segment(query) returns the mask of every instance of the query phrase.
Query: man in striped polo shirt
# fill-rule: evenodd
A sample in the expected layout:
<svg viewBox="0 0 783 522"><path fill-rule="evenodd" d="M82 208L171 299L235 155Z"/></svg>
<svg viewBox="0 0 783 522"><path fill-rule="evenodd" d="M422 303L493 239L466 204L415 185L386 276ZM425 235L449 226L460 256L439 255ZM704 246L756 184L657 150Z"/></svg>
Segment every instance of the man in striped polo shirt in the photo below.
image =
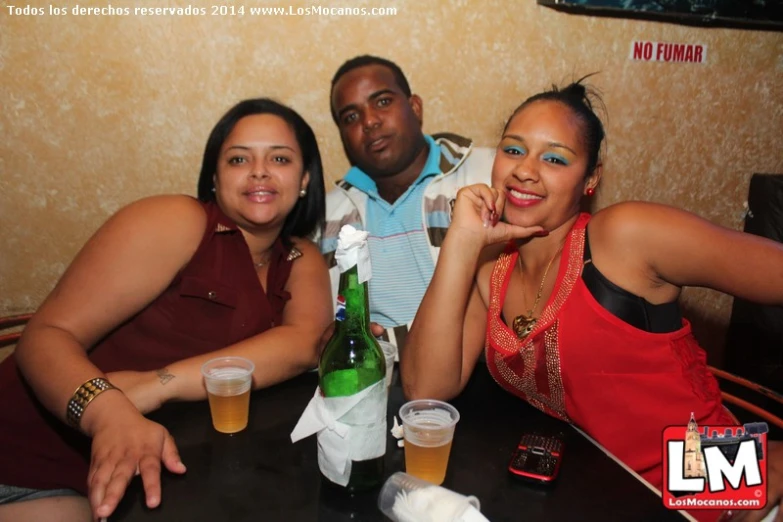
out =
<svg viewBox="0 0 783 522"><path fill-rule="evenodd" d="M370 304L371 320L385 328L384 338L402 347L408 329L432 276L440 247L451 219L450 212L457 192L461 187L476 183L490 183L494 149L474 148L471 140L452 134L425 135L422 130L423 103L420 97L412 93L404 74L396 64L383 58L364 55L345 62L333 76L331 91L331 113L338 127L345 152L352 166L345 176L327 196L326 228L320 239L321 250L330 268L333 292L336 296L340 276L334 258L339 229L346 224L368 231L372 266L370 285Z"/></svg>

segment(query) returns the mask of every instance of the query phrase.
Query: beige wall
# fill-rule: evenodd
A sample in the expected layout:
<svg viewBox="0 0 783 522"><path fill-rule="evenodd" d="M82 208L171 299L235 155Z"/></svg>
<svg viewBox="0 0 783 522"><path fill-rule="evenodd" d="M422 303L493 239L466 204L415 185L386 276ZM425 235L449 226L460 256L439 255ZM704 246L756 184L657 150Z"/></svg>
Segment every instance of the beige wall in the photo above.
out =
<svg viewBox="0 0 783 522"><path fill-rule="evenodd" d="M449 130L471 136L481 145L494 146L505 117L526 96L548 85L600 70L593 83L602 90L609 115L606 175L598 196L599 207L623 199L653 200L682 206L725 226L739 228L749 176L754 172L783 172L783 39L781 33L688 27L668 24L564 14L536 5L534 0L493 0L337 2L323 0L323 6L397 7L396 17L155 16L9 16L5 1L0 18L1 115L0 172L0 234L4 247L0 260L0 315L36 308L83 243L109 215L128 202L154 193L193 193L204 143L212 125L227 108L244 97L270 95L292 105L310 122L318 135L329 178L338 179L347 165L327 108L330 76L344 60L362 53L380 54L399 62L425 103L425 131ZM703 44L708 48L706 65L630 62L628 58L633 39ZM730 298L703 291L688 291L685 301L709 326L699 332L710 350L719 345L731 306ZM83 6L134 7L134 3L121 1L79 2ZM243 5L307 6L318 2L247 2ZM210 4L158 0L137 5L168 6Z"/></svg>

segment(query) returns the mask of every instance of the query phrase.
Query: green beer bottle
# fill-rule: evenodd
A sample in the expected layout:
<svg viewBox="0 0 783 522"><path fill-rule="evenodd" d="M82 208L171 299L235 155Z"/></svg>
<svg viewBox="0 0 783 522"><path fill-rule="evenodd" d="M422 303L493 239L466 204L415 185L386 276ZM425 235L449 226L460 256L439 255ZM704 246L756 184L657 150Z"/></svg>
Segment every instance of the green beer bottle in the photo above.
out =
<svg viewBox="0 0 783 522"><path fill-rule="evenodd" d="M387 389L385 383L385 356L370 330L368 295L368 280L370 275L369 252L365 232L358 232L347 226L341 230L336 256L341 273L338 293L334 334L328 342L321 356L319 364L319 385L324 398L349 397L375 385L357 405L338 421L349 426L350 458L351 469L348 484L344 486L349 492L366 490L380 484L383 478L383 464L386 447L386 425ZM349 234L352 240L347 240L345 234Z"/></svg>

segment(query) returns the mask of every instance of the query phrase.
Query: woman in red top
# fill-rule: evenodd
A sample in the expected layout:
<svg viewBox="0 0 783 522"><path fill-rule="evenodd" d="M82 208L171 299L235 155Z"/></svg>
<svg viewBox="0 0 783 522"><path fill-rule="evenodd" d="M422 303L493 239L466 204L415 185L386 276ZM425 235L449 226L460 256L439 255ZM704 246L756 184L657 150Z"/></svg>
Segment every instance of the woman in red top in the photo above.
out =
<svg viewBox="0 0 783 522"><path fill-rule="evenodd" d="M473 185L458 193L452 222L433 278L410 332L400 363L406 396L451 399L463 389L484 347L489 371L501 386L551 415L576 424L660 490L661 486L661 433L667 425L685 425L693 411L700 425L736 424L722 405L717 384L707 369L705 357L676 303L684 285L708 287L762 303L783 304L783 247L775 242L718 227L689 213L661 205L636 202L613 205L591 216L579 211L584 198L592 195L601 178L600 146L605 133L580 82L531 97L516 110L505 127L493 168L492 187ZM780 502L783 485L781 446L770 442L769 509ZM633 426L634 437L629 441L623 426ZM758 511L747 519L761 519Z"/></svg>
<svg viewBox="0 0 783 522"><path fill-rule="evenodd" d="M29 323L15 352L0 368L0 520L85 520L110 516L135 473L140 473L149 508L161 503L160 464L176 474L186 472L173 440L164 427L142 416L169 400L205 400L206 393L200 372L201 364L216 356L238 355L254 361L253 389L267 387L316 366L320 336L332 319L328 271L317 247L306 239L323 221L325 204L321 161L314 133L295 111L265 98L240 102L218 122L207 141L199 183L199 200L184 196L148 197L119 211L90 239ZM84 408L76 430L65 425L67 404L81 384L99 377L117 387L102 392Z"/></svg>

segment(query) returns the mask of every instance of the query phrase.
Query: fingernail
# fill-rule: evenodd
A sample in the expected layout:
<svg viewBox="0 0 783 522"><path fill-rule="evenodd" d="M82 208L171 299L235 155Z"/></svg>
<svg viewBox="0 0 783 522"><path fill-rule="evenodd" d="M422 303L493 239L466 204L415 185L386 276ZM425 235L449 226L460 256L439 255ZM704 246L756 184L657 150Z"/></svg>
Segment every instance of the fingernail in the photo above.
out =
<svg viewBox="0 0 783 522"><path fill-rule="evenodd" d="M544 237L549 235L549 231L545 230L541 230L543 231L540 231L535 234L534 235L538 237Z"/></svg>
<svg viewBox="0 0 783 522"><path fill-rule="evenodd" d="M489 220L485 219L483 221L483 226L484 228L488 228L489 226Z"/></svg>

